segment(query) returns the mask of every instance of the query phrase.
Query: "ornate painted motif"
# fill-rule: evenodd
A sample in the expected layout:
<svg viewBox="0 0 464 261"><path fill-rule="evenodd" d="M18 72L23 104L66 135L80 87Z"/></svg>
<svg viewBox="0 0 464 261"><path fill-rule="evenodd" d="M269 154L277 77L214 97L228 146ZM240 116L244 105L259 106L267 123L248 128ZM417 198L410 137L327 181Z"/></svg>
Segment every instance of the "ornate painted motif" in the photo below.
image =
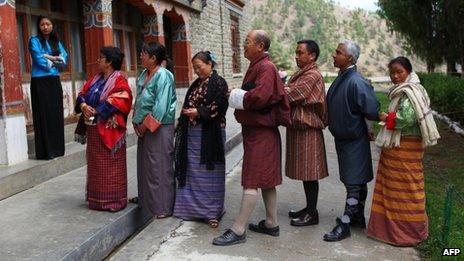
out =
<svg viewBox="0 0 464 261"><path fill-rule="evenodd" d="M144 36L153 36L158 37L156 36L161 36L161 32L158 29L159 26L158 19L157 15L152 15L150 16L144 16L143 21L143 27L142 32Z"/></svg>
<svg viewBox="0 0 464 261"><path fill-rule="evenodd" d="M177 24L179 25L175 25L175 29L173 32L173 42L186 41L188 40L187 33L187 28L185 24Z"/></svg>
<svg viewBox="0 0 464 261"><path fill-rule="evenodd" d="M84 27L87 29L94 27L112 27L112 15L111 0L93 0L95 1L83 2L83 8L85 21L84 22Z"/></svg>
<svg viewBox="0 0 464 261"><path fill-rule="evenodd" d="M0 0L0 6L6 5L7 4L11 6L13 8L15 8L15 0Z"/></svg>

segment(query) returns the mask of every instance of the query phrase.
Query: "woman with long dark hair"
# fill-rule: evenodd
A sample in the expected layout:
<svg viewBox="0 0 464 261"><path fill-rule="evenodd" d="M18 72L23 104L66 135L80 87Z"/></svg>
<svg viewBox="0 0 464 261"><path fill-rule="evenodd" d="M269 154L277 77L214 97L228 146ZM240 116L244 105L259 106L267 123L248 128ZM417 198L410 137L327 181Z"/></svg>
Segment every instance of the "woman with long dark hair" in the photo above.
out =
<svg viewBox="0 0 464 261"><path fill-rule="evenodd" d="M37 159L50 159L64 155L64 128L63 105L63 94L59 74L59 69L66 65L67 58L67 54L63 46L58 37L54 23L49 17L43 16L39 16L37 24L37 35L30 38L29 43L29 49L32 59L31 96L33 119L35 142L35 154Z"/></svg>

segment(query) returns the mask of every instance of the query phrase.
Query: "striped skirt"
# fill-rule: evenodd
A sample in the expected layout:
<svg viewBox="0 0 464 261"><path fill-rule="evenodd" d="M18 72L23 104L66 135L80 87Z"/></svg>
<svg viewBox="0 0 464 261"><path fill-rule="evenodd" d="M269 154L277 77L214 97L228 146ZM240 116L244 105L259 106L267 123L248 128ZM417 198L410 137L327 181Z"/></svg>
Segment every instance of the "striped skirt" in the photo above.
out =
<svg viewBox="0 0 464 261"><path fill-rule="evenodd" d="M186 186L177 188L174 210L174 216L187 220L220 218L224 210L225 182L225 163L216 163L214 170L207 170L206 165L200 163L201 151L201 123L193 127L189 126L188 132L187 147L188 159L186 177ZM225 130L223 130L223 139L225 139Z"/></svg>
<svg viewBox="0 0 464 261"><path fill-rule="evenodd" d="M87 193L86 197L90 209L100 210L117 211L126 207L127 203L127 177L126 154L126 144L124 144L113 154L104 144L100 138L96 126L87 126L87 148L86 152L87 162Z"/></svg>
<svg viewBox="0 0 464 261"><path fill-rule="evenodd" d="M428 220L425 207L425 202L424 179L422 161L424 150L422 146L422 141L419 137L411 136L405 136L401 138L401 146L397 148L387 149L383 149L381 153L377 175L369 223L367 232L368 236L393 245L402 246L409 246L418 244L428 237Z"/></svg>
<svg viewBox="0 0 464 261"><path fill-rule="evenodd" d="M300 130L287 128L286 135L286 163L285 168L286 176L292 179L307 181L313 181L322 179L328 176L328 172L326 155L324 139L322 130L314 129Z"/></svg>

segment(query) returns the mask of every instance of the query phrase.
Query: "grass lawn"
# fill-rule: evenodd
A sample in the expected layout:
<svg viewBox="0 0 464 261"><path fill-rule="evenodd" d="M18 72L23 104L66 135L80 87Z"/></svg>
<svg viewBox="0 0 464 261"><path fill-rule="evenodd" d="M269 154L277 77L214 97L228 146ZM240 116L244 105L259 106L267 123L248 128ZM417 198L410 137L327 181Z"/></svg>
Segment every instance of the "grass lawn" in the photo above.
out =
<svg viewBox="0 0 464 261"><path fill-rule="evenodd" d="M421 254L426 258L441 258L443 247L460 248L464 252L464 137L461 136L451 131L444 125L437 121L441 138L436 146L426 148L424 159L426 199L426 206L429 219L429 238L417 247ZM451 231L448 245L443 245L442 237L444 206L447 185L453 185L455 189L454 200L452 215ZM376 93L382 107L382 111L386 111L388 100L386 94L380 93ZM461 253L461 258L464 254Z"/></svg>

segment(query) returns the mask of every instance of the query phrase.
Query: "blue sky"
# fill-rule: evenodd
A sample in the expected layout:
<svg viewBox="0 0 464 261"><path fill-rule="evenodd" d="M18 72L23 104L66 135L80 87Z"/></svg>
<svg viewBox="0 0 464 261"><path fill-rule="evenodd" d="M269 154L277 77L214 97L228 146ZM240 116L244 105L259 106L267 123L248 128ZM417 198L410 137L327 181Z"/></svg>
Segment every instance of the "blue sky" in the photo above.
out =
<svg viewBox="0 0 464 261"><path fill-rule="evenodd" d="M368 11L375 11L379 8L376 5L377 0L336 0L333 2L339 2L341 6L347 7L352 9L358 7L364 9Z"/></svg>

